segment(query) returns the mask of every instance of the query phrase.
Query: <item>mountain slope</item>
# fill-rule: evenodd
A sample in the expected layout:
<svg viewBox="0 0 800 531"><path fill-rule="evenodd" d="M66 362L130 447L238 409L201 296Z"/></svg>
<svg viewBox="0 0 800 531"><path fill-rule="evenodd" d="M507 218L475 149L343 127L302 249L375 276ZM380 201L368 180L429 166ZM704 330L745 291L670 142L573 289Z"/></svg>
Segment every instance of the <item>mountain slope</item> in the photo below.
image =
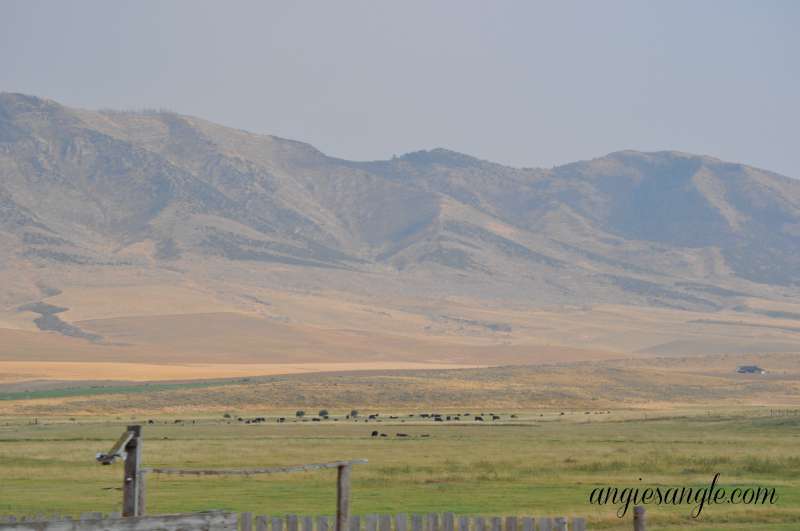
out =
<svg viewBox="0 0 800 531"><path fill-rule="evenodd" d="M259 290L334 290L349 297L366 297L382 306L403 296L406 309L430 300L505 301L531 308L608 304L714 312L750 308L753 299L780 301L797 295L800 281L800 181L739 164L677 152L645 153L626 151L550 169L511 168L442 149L412 153L388 161L356 162L332 158L301 142L226 128L200 119L167 112L125 112L74 110L49 100L17 94L1 94L0 111L0 322L19 323L18 309L62 290L143 283L201 286L216 298L250 310ZM423 312L435 328L447 312Z"/></svg>

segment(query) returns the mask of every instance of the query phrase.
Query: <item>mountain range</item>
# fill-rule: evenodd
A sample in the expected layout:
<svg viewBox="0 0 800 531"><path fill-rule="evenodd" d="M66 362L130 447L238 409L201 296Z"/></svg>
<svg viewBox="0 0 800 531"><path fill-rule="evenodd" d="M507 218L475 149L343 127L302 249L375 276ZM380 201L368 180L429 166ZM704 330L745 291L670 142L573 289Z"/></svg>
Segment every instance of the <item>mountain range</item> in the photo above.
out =
<svg viewBox="0 0 800 531"><path fill-rule="evenodd" d="M628 314L686 316L681 322L724 328L716 335L724 340L731 326L748 331L751 347L791 351L800 341L800 306L794 306L800 291L800 180L712 157L672 151L652 152L622 151L549 169L509 167L441 148L410 153L384 161L350 161L331 157L302 142L234 129L167 111L89 111L28 95L0 94L0 330L64 336L74 348L136 344L132 327L113 328L107 319L186 315L238 315L275 324L313 325L321 331L384 331L384 323L358 318L355 308L368 308L371 316L403 321L393 333L432 339L458 337L458 343L587 347L574 327L595 322L600 308L623 308ZM593 347L623 353L691 340L678 333L631 342L593 339ZM557 338L548 335L558 316L572 316ZM536 333L537 311L548 315Z"/></svg>

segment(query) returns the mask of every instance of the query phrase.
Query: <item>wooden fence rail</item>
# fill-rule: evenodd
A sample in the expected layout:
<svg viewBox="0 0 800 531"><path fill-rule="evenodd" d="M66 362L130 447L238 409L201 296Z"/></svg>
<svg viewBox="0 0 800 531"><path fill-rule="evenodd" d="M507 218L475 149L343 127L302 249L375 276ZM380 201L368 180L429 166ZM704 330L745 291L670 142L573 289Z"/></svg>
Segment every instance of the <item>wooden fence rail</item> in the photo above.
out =
<svg viewBox="0 0 800 531"><path fill-rule="evenodd" d="M586 529L586 522L584 518L578 517L569 518L563 517L496 516L492 517L476 516L464 516L448 513L408 514L402 513L393 515L383 514L351 515L349 519L347 530L352 531L568 531L582 531ZM240 514L240 531L332 531L335 518L330 516L305 516L289 515L281 517L272 517L268 515L256 515L248 512Z"/></svg>
<svg viewBox="0 0 800 531"><path fill-rule="evenodd" d="M123 518L117 514L105 516L99 513L87 513L75 520L65 517L32 517L26 518L0 517L0 531L180 531L186 529L216 531L333 531L336 518L332 516L304 516L292 515L280 516L256 515L248 511L239 515L218 511L188 515L172 515L145 517ZM582 531L586 529L586 523L584 518L509 516L502 517L462 516L450 512L422 514L371 514L350 516L347 531Z"/></svg>
<svg viewBox="0 0 800 531"><path fill-rule="evenodd" d="M39 516L31 518L0 517L0 530L7 531L182 531L190 530L195 531L238 531L240 525L238 516L234 513L218 511L178 515L167 515L143 517L123 517L119 515L104 516L99 513L88 513L75 520L68 517L56 517L47 518Z"/></svg>

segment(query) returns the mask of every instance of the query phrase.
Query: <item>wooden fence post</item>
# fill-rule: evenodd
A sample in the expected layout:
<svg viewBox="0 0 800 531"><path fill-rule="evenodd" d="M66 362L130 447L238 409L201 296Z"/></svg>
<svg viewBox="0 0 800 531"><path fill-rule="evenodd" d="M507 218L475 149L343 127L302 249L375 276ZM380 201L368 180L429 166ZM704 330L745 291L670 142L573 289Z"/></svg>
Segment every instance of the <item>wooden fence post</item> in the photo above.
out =
<svg viewBox="0 0 800 531"><path fill-rule="evenodd" d="M641 506L634 506L634 512L633 527L634 531L646 531L645 507Z"/></svg>
<svg viewBox="0 0 800 531"><path fill-rule="evenodd" d="M423 529L423 519L422 515L418 514L413 514L412 517L412 531L422 531Z"/></svg>
<svg viewBox="0 0 800 531"><path fill-rule="evenodd" d="M244 512L240 514L240 520L239 522L241 531L252 531L253 523L253 512Z"/></svg>
<svg viewBox="0 0 800 531"><path fill-rule="evenodd" d="M337 509L335 531L348 531L349 510L350 490L350 481L351 465L341 465L337 467L338 472L337 477Z"/></svg>
<svg viewBox="0 0 800 531"><path fill-rule="evenodd" d="M141 437L141 425L131 425L126 428L133 435L124 448L126 455L124 466L123 497L122 517L129 517L141 516L143 514L144 502L143 490L141 488L141 483L142 475L140 471L142 446Z"/></svg>
<svg viewBox="0 0 800 531"><path fill-rule="evenodd" d="M395 531L407 531L408 527L408 516L404 513L399 513L395 515Z"/></svg>

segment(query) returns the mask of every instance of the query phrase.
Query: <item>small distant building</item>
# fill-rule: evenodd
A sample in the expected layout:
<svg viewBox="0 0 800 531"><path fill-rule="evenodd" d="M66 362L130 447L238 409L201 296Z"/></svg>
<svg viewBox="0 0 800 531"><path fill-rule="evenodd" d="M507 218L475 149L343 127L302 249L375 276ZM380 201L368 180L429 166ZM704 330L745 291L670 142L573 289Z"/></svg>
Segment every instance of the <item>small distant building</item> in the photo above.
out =
<svg viewBox="0 0 800 531"><path fill-rule="evenodd" d="M742 374L766 374L767 371L755 365L743 365L737 367L736 372Z"/></svg>

